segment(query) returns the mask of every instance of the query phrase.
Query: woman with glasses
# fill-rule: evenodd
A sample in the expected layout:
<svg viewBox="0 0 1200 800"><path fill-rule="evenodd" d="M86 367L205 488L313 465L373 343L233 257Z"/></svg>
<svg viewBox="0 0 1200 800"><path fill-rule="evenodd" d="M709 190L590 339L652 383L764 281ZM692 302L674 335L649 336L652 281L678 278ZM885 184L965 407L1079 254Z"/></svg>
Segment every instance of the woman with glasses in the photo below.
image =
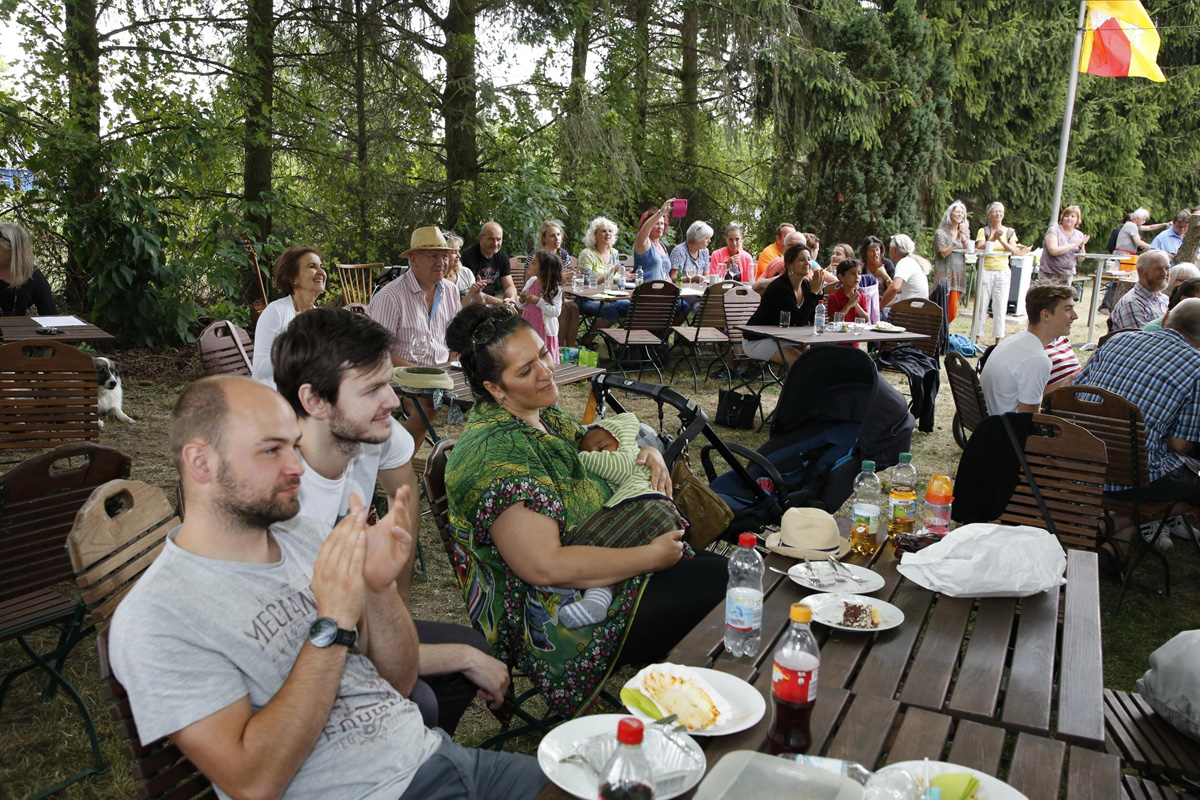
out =
<svg viewBox="0 0 1200 800"><path fill-rule="evenodd" d="M48 281L36 266L28 234L18 225L11 223L0 223L0 316L24 316L30 307L35 308L37 313L43 315L57 315L57 307Z"/></svg>
<svg viewBox="0 0 1200 800"><path fill-rule="evenodd" d="M446 489L461 586L472 619L489 640L496 657L529 676L555 714L570 718L588 709L614 668L623 663L652 663L659 660L723 599L727 577L727 560L704 551L684 559L683 531L639 527L639 521L622 517L604 524L593 518L611 496L608 485L585 470L578 454L585 429L558 406L559 392L555 380L555 359L525 320L505 310L469 306L460 311L446 331L447 345L459 352L462 367L477 402L446 466ZM559 615L560 608L587 589L610 586L613 597L602 621L571 629ZM643 447L639 461L649 466L653 491L671 494L669 472L658 450ZM603 546L635 530L649 533L650 544L627 547ZM562 544L580 537L595 541L597 545Z"/></svg>

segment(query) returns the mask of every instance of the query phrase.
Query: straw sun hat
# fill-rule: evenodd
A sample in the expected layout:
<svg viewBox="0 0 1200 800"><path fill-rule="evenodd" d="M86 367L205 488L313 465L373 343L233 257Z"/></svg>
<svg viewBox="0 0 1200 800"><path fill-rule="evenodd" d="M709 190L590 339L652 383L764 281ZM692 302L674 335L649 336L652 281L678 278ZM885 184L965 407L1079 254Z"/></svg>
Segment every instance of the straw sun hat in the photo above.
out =
<svg viewBox="0 0 1200 800"><path fill-rule="evenodd" d="M400 258L408 258L414 253L420 251L443 251L450 252L458 250L449 245L443 234L437 226L428 226L414 229L410 238L410 249L400 254Z"/></svg>
<svg viewBox="0 0 1200 800"><path fill-rule="evenodd" d="M813 508L793 508L786 511L782 519L781 530L768 536L766 546L769 550L793 558L823 559L830 556L841 559L850 549L850 543L840 535L836 520L825 511Z"/></svg>

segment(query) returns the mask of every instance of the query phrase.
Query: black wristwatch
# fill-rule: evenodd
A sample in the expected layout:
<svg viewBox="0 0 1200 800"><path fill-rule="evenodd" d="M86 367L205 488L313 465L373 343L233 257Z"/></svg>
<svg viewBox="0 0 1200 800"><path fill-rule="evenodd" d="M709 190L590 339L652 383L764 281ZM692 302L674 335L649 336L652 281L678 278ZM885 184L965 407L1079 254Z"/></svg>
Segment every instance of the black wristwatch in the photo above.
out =
<svg viewBox="0 0 1200 800"><path fill-rule="evenodd" d="M357 634L356 630L349 630L341 629L333 619L326 617L321 617L316 619L310 628L308 638L310 643L319 648L326 648L334 644L344 645L349 648L353 648L356 642Z"/></svg>

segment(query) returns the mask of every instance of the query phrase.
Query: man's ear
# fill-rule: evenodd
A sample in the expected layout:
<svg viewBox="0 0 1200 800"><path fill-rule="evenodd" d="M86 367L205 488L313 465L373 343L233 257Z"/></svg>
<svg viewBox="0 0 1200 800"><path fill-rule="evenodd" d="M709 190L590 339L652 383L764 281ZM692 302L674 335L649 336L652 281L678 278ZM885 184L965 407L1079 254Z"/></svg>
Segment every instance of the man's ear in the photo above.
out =
<svg viewBox="0 0 1200 800"><path fill-rule="evenodd" d="M318 395L311 383L301 384L298 394L300 401L308 416L323 421L329 417L332 409L332 404Z"/></svg>
<svg viewBox="0 0 1200 800"><path fill-rule="evenodd" d="M215 480L217 468L217 456L213 448L207 443L201 440L193 440L183 446L181 454L181 469L192 481L202 484L209 483Z"/></svg>

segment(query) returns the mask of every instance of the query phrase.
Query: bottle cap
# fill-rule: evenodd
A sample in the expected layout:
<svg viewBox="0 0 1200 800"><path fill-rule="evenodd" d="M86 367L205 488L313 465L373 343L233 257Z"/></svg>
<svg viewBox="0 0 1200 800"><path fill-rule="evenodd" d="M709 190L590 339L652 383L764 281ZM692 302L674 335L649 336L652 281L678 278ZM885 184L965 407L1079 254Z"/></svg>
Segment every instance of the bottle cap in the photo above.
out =
<svg viewBox="0 0 1200 800"><path fill-rule="evenodd" d="M744 532L738 535L738 544L743 547L754 547L757 543L757 535L751 532Z"/></svg>
<svg viewBox="0 0 1200 800"><path fill-rule="evenodd" d="M812 619L812 610L810 606L802 603L793 603L790 609L790 617L791 621L799 623L810 623Z"/></svg>
<svg viewBox="0 0 1200 800"><path fill-rule="evenodd" d="M617 739L621 744L632 745L642 744L644 732L644 727L642 722L634 717L624 717L619 722L617 732Z"/></svg>
<svg viewBox="0 0 1200 800"><path fill-rule="evenodd" d="M866 471L874 471L876 467L875 461L867 460L862 462L861 470L865 472Z"/></svg>
<svg viewBox="0 0 1200 800"><path fill-rule="evenodd" d="M925 498L927 503L948 504L953 501L953 486L950 478L945 475L935 475L931 477L927 487Z"/></svg>
<svg viewBox="0 0 1200 800"><path fill-rule="evenodd" d="M911 453L899 453L899 463L903 464L906 463L911 463L912 459Z"/></svg>

